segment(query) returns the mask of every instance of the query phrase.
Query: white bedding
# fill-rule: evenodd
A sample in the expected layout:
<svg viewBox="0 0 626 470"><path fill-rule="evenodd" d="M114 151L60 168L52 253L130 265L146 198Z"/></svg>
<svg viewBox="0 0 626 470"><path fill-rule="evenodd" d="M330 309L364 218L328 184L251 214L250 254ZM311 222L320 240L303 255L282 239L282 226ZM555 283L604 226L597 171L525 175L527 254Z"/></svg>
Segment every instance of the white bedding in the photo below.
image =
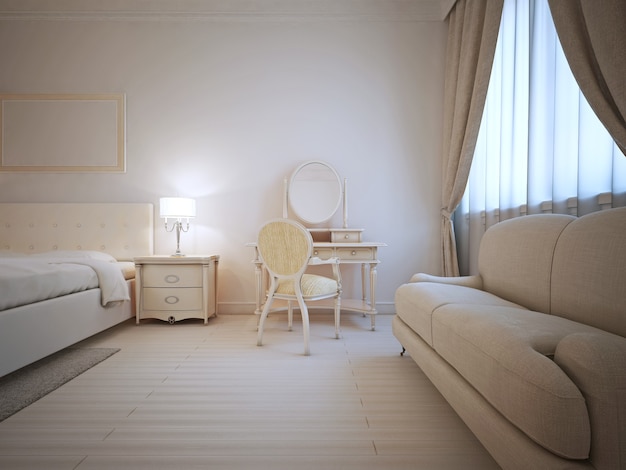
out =
<svg viewBox="0 0 626 470"><path fill-rule="evenodd" d="M105 306L112 302L130 300L128 286L121 269L113 258L103 253L91 252L55 252L32 255L5 254L0 256L0 311L19 306L81 291L101 287L101 304Z"/></svg>

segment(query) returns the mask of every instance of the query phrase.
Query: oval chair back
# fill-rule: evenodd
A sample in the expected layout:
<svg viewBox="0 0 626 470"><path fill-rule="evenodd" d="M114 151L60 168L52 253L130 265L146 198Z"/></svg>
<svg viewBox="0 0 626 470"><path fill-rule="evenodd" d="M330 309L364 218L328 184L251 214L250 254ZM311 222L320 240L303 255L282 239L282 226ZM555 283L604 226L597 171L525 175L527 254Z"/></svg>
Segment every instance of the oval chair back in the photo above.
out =
<svg viewBox="0 0 626 470"><path fill-rule="evenodd" d="M260 257L270 274L282 277L296 276L300 272L304 273L312 252L312 238L309 232L297 222L287 219L282 219L267 222L259 232L257 244Z"/></svg>

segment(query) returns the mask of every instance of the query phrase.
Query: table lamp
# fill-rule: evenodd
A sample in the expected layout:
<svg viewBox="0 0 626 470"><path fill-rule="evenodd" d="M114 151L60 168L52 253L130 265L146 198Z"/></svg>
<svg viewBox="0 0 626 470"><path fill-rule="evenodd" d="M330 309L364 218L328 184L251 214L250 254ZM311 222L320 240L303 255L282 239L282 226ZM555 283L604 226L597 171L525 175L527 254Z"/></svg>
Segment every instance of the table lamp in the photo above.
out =
<svg viewBox="0 0 626 470"><path fill-rule="evenodd" d="M177 256L179 257L186 256L180 252L180 233L189 231L189 219L196 217L196 204L194 199L177 197L164 197L160 199L160 217L165 219L165 228L167 232L176 231L177 246L176 251L172 256ZM168 219L175 219L173 226L168 229ZM183 227L183 219L186 219L186 225Z"/></svg>

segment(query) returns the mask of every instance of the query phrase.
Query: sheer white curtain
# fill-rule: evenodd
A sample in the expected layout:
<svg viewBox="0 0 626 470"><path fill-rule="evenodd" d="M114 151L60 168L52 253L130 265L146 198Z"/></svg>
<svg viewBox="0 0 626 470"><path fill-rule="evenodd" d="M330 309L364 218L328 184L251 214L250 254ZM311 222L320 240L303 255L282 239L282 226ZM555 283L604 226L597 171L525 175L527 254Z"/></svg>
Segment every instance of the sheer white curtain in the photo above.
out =
<svg viewBox="0 0 626 470"><path fill-rule="evenodd" d="M498 40L485 108L466 192L455 213L454 219L460 274L474 274L477 270L477 256L480 240L485 230L498 221L528 214L550 212L580 215L609 207L626 206L626 159L587 103L573 77L558 40L547 0L505 0Z"/></svg>

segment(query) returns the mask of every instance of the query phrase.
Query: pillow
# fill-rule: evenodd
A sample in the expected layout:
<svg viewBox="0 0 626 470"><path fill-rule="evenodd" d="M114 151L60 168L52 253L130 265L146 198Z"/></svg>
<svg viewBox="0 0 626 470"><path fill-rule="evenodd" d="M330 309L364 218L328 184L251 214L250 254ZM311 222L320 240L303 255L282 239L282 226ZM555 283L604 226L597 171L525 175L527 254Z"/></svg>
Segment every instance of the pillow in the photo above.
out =
<svg viewBox="0 0 626 470"><path fill-rule="evenodd" d="M32 254L31 257L52 258L71 258L90 259L111 262L116 262L117 260L109 254L103 252L87 250L57 250Z"/></svg>
<svg viewBox="0 0 626 470"><path fill-rule="evenodd" d="M125 280L134 279L135 277L135 266L134 262L117 262L118 266L120 267Z"/></svg>

